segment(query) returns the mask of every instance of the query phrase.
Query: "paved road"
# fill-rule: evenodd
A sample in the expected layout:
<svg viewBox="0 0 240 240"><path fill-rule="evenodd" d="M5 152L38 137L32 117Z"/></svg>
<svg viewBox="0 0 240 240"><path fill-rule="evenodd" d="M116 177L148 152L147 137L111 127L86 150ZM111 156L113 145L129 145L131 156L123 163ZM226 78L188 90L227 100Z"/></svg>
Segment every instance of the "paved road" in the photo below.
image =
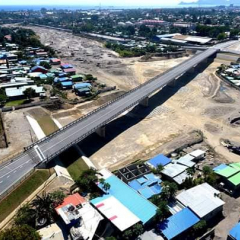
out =
<svg viewBox="0 0 240 240"><path fill-rule="evenodd" d="M31 148L17 158L13 159L13 161L6 166L0 167L0 196L15 184L17 181L23 177L35 167L39 163L46 160L46 158L51 159L75 143L80 141L92 133L96 131L99 127L103 126L128 109L137 104L157 90L162 88L172 81L180 76L193 67L214 54L221 49L233 44L234 42L232 41L212 47L184 62L178 65L172 69L156 77L144 84L131 91L125 95L107 105L108 106L100 107L99 109L84 117L79 121L73 123L55 134L55 135L48 137L41 142L37 142L35 146Z"/></svg>

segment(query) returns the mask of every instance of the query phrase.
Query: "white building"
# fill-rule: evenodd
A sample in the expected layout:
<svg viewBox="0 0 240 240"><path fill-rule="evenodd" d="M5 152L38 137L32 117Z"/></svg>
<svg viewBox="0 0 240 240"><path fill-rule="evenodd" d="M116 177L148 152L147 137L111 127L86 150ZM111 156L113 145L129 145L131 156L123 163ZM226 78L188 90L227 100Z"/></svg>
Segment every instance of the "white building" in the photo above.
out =
<svg viewBox="0 0 240 240"><path fill-rule="evenodd" d="M208 220L214 216L218 213L222 211L223 206L225 202L221 200L218 196L220 192L219 191L215 189L207 183L202 183L204 184L199 185L187 190L185 190L178 195L177 195L176 199L186 207L189 207L199 218L203 219Z"/></svg>

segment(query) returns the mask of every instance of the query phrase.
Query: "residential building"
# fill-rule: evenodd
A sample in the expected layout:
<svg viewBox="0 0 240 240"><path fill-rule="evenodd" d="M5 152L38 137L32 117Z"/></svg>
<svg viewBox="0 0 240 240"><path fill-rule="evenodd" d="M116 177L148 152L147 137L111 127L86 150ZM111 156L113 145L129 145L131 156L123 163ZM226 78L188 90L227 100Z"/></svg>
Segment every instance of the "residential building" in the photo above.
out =
<svg viewBox="0 0 240 240"><path fill-rule="evenodd" d="M161 154L159 155L158 155L146 162L146 164L150 166L152 168L157 168L158 165L160 165L164 166L170 163L172 160L162 154Z"/></svg>
<svg viewBox="0 0 240 240"><path fill-rule="evenodd" d="M197 215L200 219L209 220L217 214L222 212L223 206L225 203L218 197L220 193L219 191L215 189L207 183L203 183L187 190L185 190L176 196L176 199L186 207L187 207Z"/></svg>
<svg viewBox="0 0 240 240"><path fill-rule="evenodd" d="M199 217L194 214L190 209L186 207L177 213L168 218L159 224L158 225L157 227L159 231L163 234L166 239L170 240L174 238L182 236L183 237L180 239L184 239L184 237L182 235L189 229L194 226L194 225L200 221Z"/></svg>
<svg viewBox="0 0 240 240"><path fill-rule="evenodd" d="M64 240L63 232L62 231L56 223L52 224L40 229L39 231L38 229L38 233L40 234L42 240Z"/></svg>
<svg viewBox="0 0 240 240"><path fill-rule="evenodd" d="M98 186L106 193L102 196L94 199L90 201L95 207L99 211L118 229L121 231L125 230L139 222L146 224L150 222L156 213L157 207L150 202L139 194L129 186L107 170L103 168L99 173L106 183L110 184L110 188L108 191L104 190L102 185L99 182Z"/></svg>
<svg viewBox="0 0 240 240"><path fill-rule="evenodd" d="M240 240L240 222L236 224L230 231L228 236L228 240Z"/></svg>

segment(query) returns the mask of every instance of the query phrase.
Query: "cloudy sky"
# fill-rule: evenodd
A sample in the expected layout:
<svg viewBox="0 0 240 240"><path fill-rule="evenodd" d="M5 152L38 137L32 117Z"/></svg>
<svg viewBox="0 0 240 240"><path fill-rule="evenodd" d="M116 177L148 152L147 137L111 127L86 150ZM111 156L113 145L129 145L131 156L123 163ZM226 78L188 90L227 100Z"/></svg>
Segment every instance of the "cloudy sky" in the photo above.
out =
<svg viewBox="0 0 240 240"><path fill-rule="evenodd" d="M101 3L104 7L104 5L111 6L161 6L165 5L167 6L174 5L178 4L181 0L129 0L86 0L56 0L50 0L52 1L46 0L27 0L29 1L23 0L10 0L4 1L6 0L0 0L0 5L66 5L94 5L98 5ZM184 0L184 2L193 2L198 0Z"/></svg>

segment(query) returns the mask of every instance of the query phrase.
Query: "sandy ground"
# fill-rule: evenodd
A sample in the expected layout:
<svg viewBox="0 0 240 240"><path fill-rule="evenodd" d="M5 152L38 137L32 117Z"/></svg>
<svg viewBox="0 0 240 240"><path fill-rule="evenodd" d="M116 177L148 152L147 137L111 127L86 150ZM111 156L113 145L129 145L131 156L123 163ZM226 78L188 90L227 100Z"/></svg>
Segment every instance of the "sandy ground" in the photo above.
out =
<svg viewBox="0 0 240 240"><path fill-rule="evenodd" d="M93 40L79 37L71 34L38 27L29 27L39 35L42 43L49 45L56 50L62 61L73 64L78 73L82 73L86 74L88 73L92 74L98 78L99 82L107 84L109 86L116 86L120 89L124 90L128 90L136 86L174 66L186 59L186 57L175 59L169 59L164 61L148 62L139 62L139 58L119 58L117 53L103 47L103 44Z"/></svg>
<svg viewBox="0 0 240 240"><path fill-rule="evenodd" d="M231 126L228 120L233 113L239 115L239 105L238 100L240 96L240 92L228 86L215 76L213 74L220 63L213 63L201 73L198 73L194 79L185 77L179 81L175 88L166 88L151 98L149 108L145 109L138 106L125 116L116 120L107 126L107 137L105 144L99 145L101 147L96 147L97 151L90 151L92 161L100 168L113 166L122 162L134 160L142 157L138 155L142 152L145 157L147 152L149 156L154 149L167 143L175 138L193 130L198 129L202 131L206 142L217 152L225 157L227 161L235 162L240 161L240 157L231 153L220 144L221 139L228 139L240 143L240 137L239 128Z"/></svg>
<svg viewBox="0 0 240 240"><path fill-rule="evenodd" d="M7 139L9 143L10 143L8 148L0 150L0 159L3 160L7 157L10 156L14 155L18 152L22 151L24 146L25 147L29 145L33 142L37 140L37 138L29 123L26 118L26 110L24 109L22 110L18 110L16 111L3 113L3 117L5 125L5 130L7 135Z"/></svg>

